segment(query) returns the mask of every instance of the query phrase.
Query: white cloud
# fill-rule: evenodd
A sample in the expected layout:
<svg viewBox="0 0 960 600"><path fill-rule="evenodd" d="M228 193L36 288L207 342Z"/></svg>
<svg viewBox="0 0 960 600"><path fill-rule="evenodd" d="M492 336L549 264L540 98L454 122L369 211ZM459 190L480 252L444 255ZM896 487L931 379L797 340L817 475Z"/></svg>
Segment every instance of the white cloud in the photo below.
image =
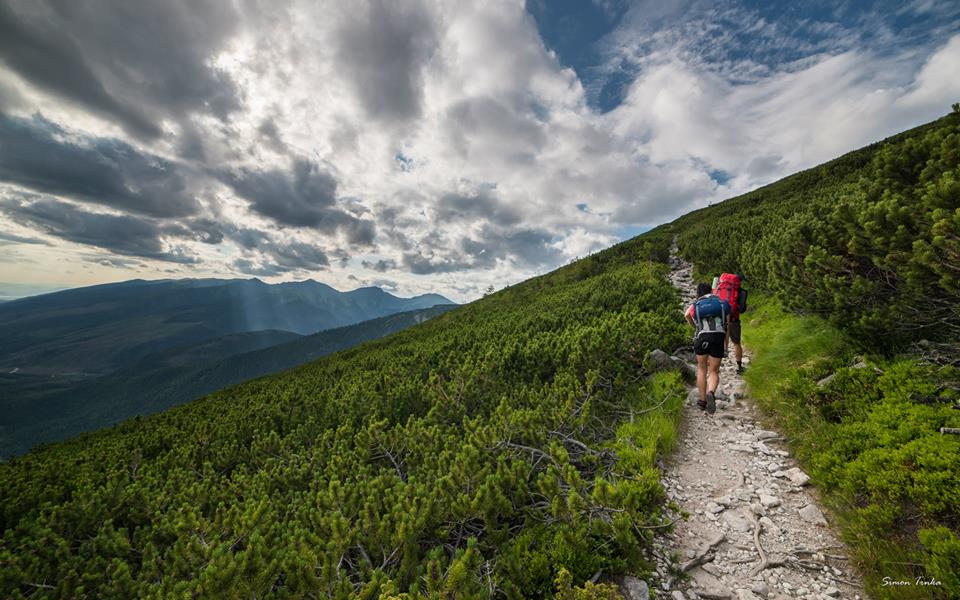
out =
<svg viewBox="0 0 960 600"><path fill-rule="evenodd" d="M208 173L201 216L223 224L228 238L221 246L177 240L204 260L196 273L230 275L242 263L267 272L277 253L286 252L288 268L308 263L306 246L331 259L325 270L291 270L278 278L316 277L342 289L363 282L390 281L401 295L437 291L457 300L473 299L491 284L498 288L615 242L619 231L655 225L698 207L732 196L945 113L960 96L960 34L937 47L854 48L854 33L830 23L809 23L810 40L800 43L776 24L745 10L723 6L708 11L704 19L686 19L684 6L662 11L640 2L606 41L607 69L626 60L637 73L618 108L602 115L589 106L587 86L546 48L520 0L471 3L431 0L399 7L376 0L359 12L351 3L303 1L258 14L217 52L214 65L229 75L244 103L226 119L201 113L165 125L168 135L152 142L132 141L135 146ZM330 210L376 221L375 248L356 246L357 233L346 227L299 228L260 217L220 176L226 172L290 172L298 160L314 163L338 182ZM23 116L39 110L50 119L92 134L126 137L121 129L20 80L3 80L12 109ZM488 212L437 221L451 195L487 202ZM754 53L734 56L722 53L745 33L754 37ZM246 246L232 238L252 229L263 233L268 241ZM147 260L144 276L161 275L169 265ZM723 185L710 177L713 171L724 171ZM473 268L444 272L456 264ZM706 31L713 45L702 43Z"/></svg>

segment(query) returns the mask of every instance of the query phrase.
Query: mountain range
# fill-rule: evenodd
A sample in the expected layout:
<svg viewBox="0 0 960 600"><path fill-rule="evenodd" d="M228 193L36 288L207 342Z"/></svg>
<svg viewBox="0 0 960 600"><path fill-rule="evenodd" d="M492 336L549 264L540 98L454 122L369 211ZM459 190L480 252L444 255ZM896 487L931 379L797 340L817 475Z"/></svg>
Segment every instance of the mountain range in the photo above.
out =
<svg viewBox="0 0 960 600"><path fill-rule="evenodd" d="M112 424L124 418L156 412L226 386L297 365L317 357L400 330L458 305L435 293L402 299L374 286L343 292L316 281L270 284L257 280L190 279L153 281L138 280L80 288L14 300L0 305L0 457L18 454L39 443L50 442Z"/></svg>
<svg viewBox="0 0 960 600"><path fill-rule="evenodd" d="M151 281L137 280L79 288L11 301L0 306L0 372L16 369L23 374L82 376L104 374L132 364L154 353L231 334L276 330L305 335L399 312L453 303L439 294L426 294L410 298L399 298L373 286L342 292L314 280L291 283L268 284L258 279L185 279Z"/></svg>
<svg viewBox="0 0 960 600"><path fill-rule="evenodd" d="M735 412L756 410L776 428L787 451L773 451L803 469L831 514L823 527L838 527L850 559L828 562L822 550L798 547L767 561L761 546L782 518L799 518L784 505L729 507L724 514L766 512L769 523L754 525L749 570L761 579L775 563L825 590L835 577L864 576L863 596L885 600L960 599L960 435L960 318L960 109L948 115L729 200L700 209L599 252L383 337L285 371L232 386L164 411L30 451L0 466L0 595L14 597L494 598L618 598L617 579L661 590L684 570L679 554L670 558L669 573L653 560L669 547L676 507L661 482L682 419L713 419L745 436ZM679 373L655 369L648 358L654 349L692 348L680 292L667 278L674 257L691 262L698 280L725 272L745 273L751 296L743 327L750 392L730 413L713 416L683 407L689 396ZM241 317L177 310L179 318L156 325L157 315L123 317L160 333L186 322L176 335L199 337L200 324L232 338L173 351L126 346L135 357L129 364L189 368L189 360L234 344L256 348L260 341L230 329ZM287 353L304 358L304 337L213 365L191 380L229 380L234 372ZM17 328L17 341L83 319L82 303ZM95 310L89 331L109 330L109 311L137 313L127 304ZM713 597L732 597L740 572L726 569ZM763 594L771 598L799 595L778 575ZM725 473L716 490L744 488L743 472ZM262 318L259 331L279 340L289 328ZM335 329L317 345L339 343L348 333ZM72 368L68 352L53 353L49 362ZM153 384L141 379L128 403ZM704 482L720 481L700 464ZM889 580L929 584L888 587ZM146 376L146 367L136 367L130 379ZM216 328L197 319L209 314Z"/></svg>

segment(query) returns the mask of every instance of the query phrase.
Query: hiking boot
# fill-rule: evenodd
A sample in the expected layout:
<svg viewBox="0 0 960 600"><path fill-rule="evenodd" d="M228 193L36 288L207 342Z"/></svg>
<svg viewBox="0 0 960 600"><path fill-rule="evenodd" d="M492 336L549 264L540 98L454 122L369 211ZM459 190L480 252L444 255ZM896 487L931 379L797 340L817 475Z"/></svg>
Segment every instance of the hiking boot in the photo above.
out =
<svg viewBox="0 0 960 600"><path fill-rule="evenodd" d="M705 409L708 414L714 414L716 411L716 407L715 396L714 392L707 392L707 399Z"/></svg>
<svg viewBox="0 0 960 600"><path fill-rule="evenodd" d="M706 401L702 399L698 399L697 402L697 406L698 406L700 410L705 410L707 406L707 405Z"/></svg>
<svg viewBox="0 0 960 600"><path fill-rule="evenodd" d="M737 374L742 374L744 373L746 369L745 368L742 364L738 364L736 371Z"/></svg>

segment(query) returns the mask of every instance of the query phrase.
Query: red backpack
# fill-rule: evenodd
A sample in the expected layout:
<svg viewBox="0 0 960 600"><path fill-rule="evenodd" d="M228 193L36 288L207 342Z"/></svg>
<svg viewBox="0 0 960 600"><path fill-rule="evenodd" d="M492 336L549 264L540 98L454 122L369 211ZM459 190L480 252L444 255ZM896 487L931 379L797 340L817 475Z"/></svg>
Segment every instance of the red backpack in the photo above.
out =
<svg viewBox="0 0 960 600"><path fill-rule="evenodd" d="M746 290L741 290L741 284L743 279L741 275L729 273L722 273L714 293L719 298L726 301L731 306L731 312L734 318L738 318L741 313L746 311Z"/></svg>

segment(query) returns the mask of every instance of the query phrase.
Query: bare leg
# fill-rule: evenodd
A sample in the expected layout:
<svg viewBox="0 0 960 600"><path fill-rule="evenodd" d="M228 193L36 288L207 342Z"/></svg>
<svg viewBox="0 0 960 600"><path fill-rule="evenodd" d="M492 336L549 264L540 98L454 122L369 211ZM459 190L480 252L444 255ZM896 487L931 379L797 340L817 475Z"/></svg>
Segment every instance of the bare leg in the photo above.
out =
<svg viewBox="0 0 960 600"><path fill-rule="evenodd" d="M710 356L709 357L709 371L707 385L708 392L715 392L719 384L719 369L722 359Z"/></svg>
<svg viewBox="0 0 960 600"><path fill-rule="evenodd" d="M697 363L697 385L699 394L699 398L702 402L706 400L707 384L707 372L708 366L707 355L696 355Z"/></svg>
<svg viewBox="0 0 960 600"><path fill-rule="evenodd" d="M742 344L736 343L734 344L735 352L735 357L738 365L742 363L742 359L743 353Z"/></svg>

